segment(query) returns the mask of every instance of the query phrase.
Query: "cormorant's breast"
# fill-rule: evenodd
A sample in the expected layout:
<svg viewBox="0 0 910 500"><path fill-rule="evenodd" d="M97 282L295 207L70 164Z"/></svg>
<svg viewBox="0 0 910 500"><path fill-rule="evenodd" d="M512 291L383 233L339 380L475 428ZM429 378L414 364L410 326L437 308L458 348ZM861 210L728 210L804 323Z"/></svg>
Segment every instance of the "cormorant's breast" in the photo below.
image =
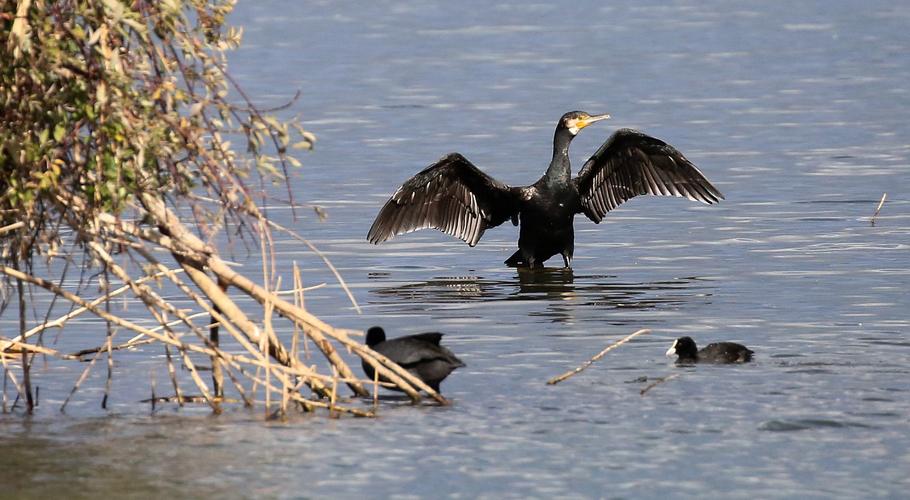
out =
<svg viewBox="0 0 910 500"><path fill-rule="evenodd" d="M575 215L580 207L580 197L576 187L572 184L540 182L529 188L524 198L521 209L521 219L522 225L530 225L545 230L563 230L569 228Z"/></svg>

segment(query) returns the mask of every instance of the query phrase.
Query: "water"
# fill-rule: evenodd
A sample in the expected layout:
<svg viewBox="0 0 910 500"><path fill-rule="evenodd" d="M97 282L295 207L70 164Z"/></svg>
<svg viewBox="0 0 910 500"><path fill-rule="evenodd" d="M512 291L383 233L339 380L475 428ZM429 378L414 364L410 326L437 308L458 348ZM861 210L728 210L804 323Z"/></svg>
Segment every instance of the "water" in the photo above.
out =
<svg viewBox="0 0 910 500"><path fill-rule="evenodd" d="M278 242L283 267L300 260L307 284L330 284L307 295L307 307L331 323L355 329L380 324L395 335L431 329L447 332L445 342L468 364L442 384L451 407L412 407L395 398L385 398L378 420L297 416L285 423L262 423L261 413L238 410L213 418L206 409L161 410L152 417L138 400L148 396L148 366L118 367L112 411L98 410L104 370L98 369L63 417L55 412L82 366L38 371L43 404L37 417L3 416L4 453L0 454L1 496L74 494L270 497L454 496L471 497L900 497L910 485L908 285L910 133L906 112L910 103L910 7L896 2L683 2L606 5L585 1L568 4L451 4L242 2L233 20L246 28L245 46L231 58L231 71L263 105L278 105L299 87L303 95L293 109L320 139L293 184L298 198L326 207L328 221L273 212L324 249L351 286L365 313L358 317L327 270L293 241ZM533 183L547 166L556 118L571 108L612 113L614 120L588 128L572 143L574 165L579 166L616 126L637 127L680 148L728 198L714 207L668 198L635 198L598 225L577 218L574 271L519 272L500 263L514 251L518 230L507 225L488 231L476 249L434 231L417 232L373 248L364 237L380 205L403 180L447 152L458 150L494 177L514 185ZM756 362L746 366L679 368L662 356L674 337L690 335L700 342L737 340L756 350ZM557 387L543 383L642 326L653 329ZM874 227L867 221L884 191L889 197ZM671 373L680 376L639 395L648 384Z"/></svg>

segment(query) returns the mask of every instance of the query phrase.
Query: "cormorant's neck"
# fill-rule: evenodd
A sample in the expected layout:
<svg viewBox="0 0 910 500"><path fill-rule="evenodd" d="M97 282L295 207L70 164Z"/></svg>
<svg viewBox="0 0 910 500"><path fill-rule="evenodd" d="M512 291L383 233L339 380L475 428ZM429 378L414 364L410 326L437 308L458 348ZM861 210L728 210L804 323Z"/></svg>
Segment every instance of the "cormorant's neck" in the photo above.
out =
<svg viewBox="0 0 910 500"><path fill-rule="evenodd" d="M546 175L549 179L567 182L571 179L571 170L568 152L569 146L574 136L569 130L563 127L558 127L555 133L554 138L553 156Z"/></svg>

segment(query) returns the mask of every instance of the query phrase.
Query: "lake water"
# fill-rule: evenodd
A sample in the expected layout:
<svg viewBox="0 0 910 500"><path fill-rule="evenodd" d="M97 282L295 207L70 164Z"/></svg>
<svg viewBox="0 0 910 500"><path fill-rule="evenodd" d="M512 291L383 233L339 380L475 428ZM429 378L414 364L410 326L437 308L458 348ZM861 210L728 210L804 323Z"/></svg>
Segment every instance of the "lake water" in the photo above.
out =
<svg viewBox="0 0 910 500"><path fill-rule="evenodd" d="M382 497L859 498L904 497L910 484L910 265L910 34L910 4L884 1L748 2L644 1L609 5L591 1L556 3L241 2L232 20L245 28L245 45L231 58L231 71L264 106L279 105L299 88L303 94L292 110L320 140L292 181L297 199L325 207L325 222L304 211L296 222L284 211L272 211L326 252L350 285L364 313L357 314L322 262L289 240L277 242L283 268L300 261L307 284L328 283L307 295L307 307L331 324L359 330L380 323L393 335L435 330L446 332L445 343L468 364L442 383L450 407L413 406L386 397L377 419L305 417L265 424L260 411L235 410L214 418L206 408L147 412L150 366L160 366L159 347L148 363L118 367L111 411L99 410L104 370L99 367L63 417L56 411L82 367L53 363L35 372L43 400L37 416L1 415L0 497L69 496ZM487 232L475 249L436 231L419 231L373 247L364 238L379 207L403 180L449 151L459 151L490 174L511 185L530 184L547 168L556 119L572 108L614 116L583 131L571 147L576 169L616 127L636 127L676 146L725 194L727 200L713 207L671 198L636 198L613 212L599 226L577 217L574 271L519 272L501 264L516 249L517 229L507 224ZM742 341L757 353L749 365L678 367L663 355L674 338L687 334L703 345L716 340ZM640 327L653 329L556 387L544 383ZM868 220L885 192L889 196L874 227ZM673 373L680 375L640 395L647 384Z"/></svg>

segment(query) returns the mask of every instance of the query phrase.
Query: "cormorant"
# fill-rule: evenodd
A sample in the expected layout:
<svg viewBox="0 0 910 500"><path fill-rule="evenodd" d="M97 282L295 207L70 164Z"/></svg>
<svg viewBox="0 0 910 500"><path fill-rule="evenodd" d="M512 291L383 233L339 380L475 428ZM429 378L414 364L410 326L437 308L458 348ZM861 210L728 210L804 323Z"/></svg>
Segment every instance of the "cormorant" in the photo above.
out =
<svg viewBox="0 0 910 500"><path fill-rule="evenodd" d="M574 249L574 214L582 213L598 224L608 212L627 200L639 195L675 196L712 204L724 197L683 154L669 144L638 131L625 128L617 130L585 163L577 176L572 179L568 149L571 141L580 130L595 122L609 118L609 114L593 115L580 111L571 111L561 117L555 130L552 160L545 174L531 186L511 187L484 173L459 153L449 153L402 184L381 209L366 237L372 244L379 244L397 235L425 228L435 228L463 240L471 246L476 245L486 229L498 226L507 220L520 227L518 249L505 263L509 266L541 267L552 255L561 254L566 268L570 267Z"/></svg>
<svg viewBox="0 0 910 500"><path fill-rule="evenodd" d="M443 334L434 332L405 336L387 340L384 330L380 327L375 326L368 329L365 342L373 350L384 355L420 379L435 391L439 393L439 385L449 374L457 368L466 366L450 350L440 345ZM366 362L362 360L362 368L369 379L374 379L374 368ZM390 382L386 378L380 375L379 380L385 382Z"/></svg>
<svg viewBox="0 0 910 500"><path fill-rule="evenodd" d="M677 339L665 354L669 357L678 356L677 363L743 363L751 360L753 351L738 343L728 342L711 343L699 351L692 337L685 336Z"/></svg>

